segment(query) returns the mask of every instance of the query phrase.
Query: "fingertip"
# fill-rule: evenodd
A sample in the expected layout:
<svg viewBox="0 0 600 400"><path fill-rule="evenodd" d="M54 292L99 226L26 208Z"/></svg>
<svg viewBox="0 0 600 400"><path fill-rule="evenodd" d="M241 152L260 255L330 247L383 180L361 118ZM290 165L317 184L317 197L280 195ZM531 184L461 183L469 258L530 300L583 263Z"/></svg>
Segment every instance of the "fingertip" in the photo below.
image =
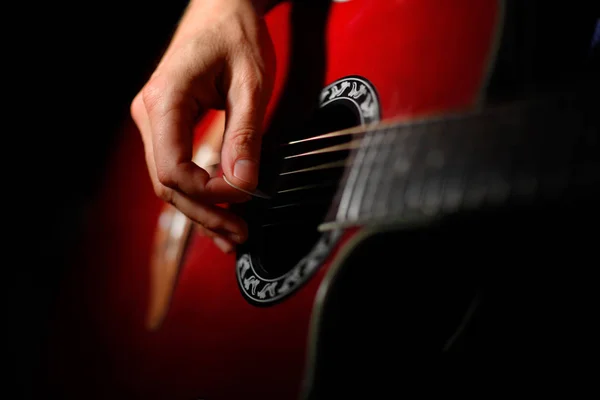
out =
<svg viewBox="0 0 600 400"><path fill-rule="evenodd" d="M242 187L248 190L252 190L255 189L258 183L258 164L256 161L249 159L239 159L234 163L233 172L233 177L237 179Z"/></svg>

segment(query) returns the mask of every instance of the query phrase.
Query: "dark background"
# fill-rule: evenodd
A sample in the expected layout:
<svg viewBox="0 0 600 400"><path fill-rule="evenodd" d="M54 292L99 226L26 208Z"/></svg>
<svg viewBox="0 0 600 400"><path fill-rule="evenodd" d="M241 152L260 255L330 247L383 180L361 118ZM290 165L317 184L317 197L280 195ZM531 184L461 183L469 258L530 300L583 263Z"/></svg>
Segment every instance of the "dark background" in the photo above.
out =
<svg viewBox="0 0 600 400"><path fill-rule="evenodd" d="M82 210L93 197L119 128L129 116L129 103L148 78L166 45L187 3L182 0L155 2L137 0L82 2L5 4L3 15L5 35L3 50L4 69L3 144L3 203L6 216L3 226L10 241L5 244L4 270L8 272L3 279L8 313L5 366L11 373L7 392L18 391L7 398L34 398L34 386L43 376L43 353L49 316L60 280L68 268L78 267L70 264L69 253L76 245L83 222ZM511 2L511 29L503 45L502 67L495 76L491 87L494 97L509 97L516 91L547 87L572 78L575 70L590 69L584 61L595 20L599 17L596 8L565 14L565 3L559 2L555 8L546 8L545 2L531 2L526 6L515 6L518 2Z"/></svg>
<svg viewBox="0 0 600 400"><path fill-rule="evenodd" d="M5 330L8 334L5 347L9 357L3 357L9 383L1 397L16 399L49 398L42 388L45 347L52 309L61 280L72 265L69 255L77 248L79 236L84 223L83 210L93 198L120 127L129 119L129 104L151 73L184 11L187 1L175 0L157 2L136 0L105 0L90 2L85 0L76 2L39 2L6 4L3 13L5 34L3 59L10 72L4 74L3 162L4 180L3 201L8 218L4 225L9 241L5 246L4 281L8 318Z"/></svg>

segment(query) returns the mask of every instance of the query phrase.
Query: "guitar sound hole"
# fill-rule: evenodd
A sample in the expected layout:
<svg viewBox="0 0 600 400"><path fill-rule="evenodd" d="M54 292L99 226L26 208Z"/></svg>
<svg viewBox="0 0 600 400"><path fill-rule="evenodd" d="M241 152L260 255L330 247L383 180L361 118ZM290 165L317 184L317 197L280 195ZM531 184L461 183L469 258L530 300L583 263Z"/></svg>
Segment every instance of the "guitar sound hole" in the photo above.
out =
<svg viewBox="0 0 600 400"><path fill-rule="evenodd" d="M325 217L344 170L344 162L349 152L348 150L326 152L287 159L285 157L318 150L349 141L349 137L341 136L333 138L313 140L285 147L281 155L283 159L278 168L279 174L274 185L274 197L269 200L255 199L248 203L244 215L249 225L249 239L246 246L256 263L255 267L262 269L263 277L268 279L283 275L296 265L301 259L309 253L321 235L316 229ZM305 134L297 139L303 139L348 128L360 124L357 114L350 105L341 101L332 103L320 109L314 117L301 131Z"/></svg>

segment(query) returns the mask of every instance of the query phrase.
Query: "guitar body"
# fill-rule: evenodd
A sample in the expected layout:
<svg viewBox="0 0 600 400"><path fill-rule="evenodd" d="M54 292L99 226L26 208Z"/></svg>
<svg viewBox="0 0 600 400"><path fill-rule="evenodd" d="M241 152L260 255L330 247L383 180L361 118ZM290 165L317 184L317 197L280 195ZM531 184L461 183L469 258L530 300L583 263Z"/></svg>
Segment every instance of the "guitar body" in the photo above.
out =
<svg viewBox="0 0 600 400"><path fill-rule="evenodd" d="M342 270L353 249L369 235L362 228L332 229L307 239L302 228L285 227L272 246L292 253L284 266L262 269L252 240L233 254L223 254L211 240L196 233L188 223L169 244L165 237L172 233L175 211L156 198L146 171L141 141L134 126L127 124L112 158L98 200L92 205L80 255L82 267L75 270L67 282L62 309L58 316L52 355L53 384L69 398L205 399L209 400L251 398L279 400L299 398L311 368L310 355L319 321L319 309L337 272ZM279 4L267 17L277 55L276 86L267 119L269 128L266 138L302 139L332 130L393 119L409 119L476 107L482 99L491 70L502 25L502 1L465 0L450 2L415 0L350 0L318 5ZM218 155L218 141L206 139L222 129L223 113L210 111L198 124L196 147ZM317 129L284 136L318 110L334 110L321 118ZM160 259L169 248L179 255L163 273L161 282ZM383 264L386 254L372 258L371 268L394 267ZM302 251L295 251L295 243L302 243ZM199 163L211 164L205 156ZM269 265L278 263L273 255ZM270 251L268 242L262 251Z"/></svg>

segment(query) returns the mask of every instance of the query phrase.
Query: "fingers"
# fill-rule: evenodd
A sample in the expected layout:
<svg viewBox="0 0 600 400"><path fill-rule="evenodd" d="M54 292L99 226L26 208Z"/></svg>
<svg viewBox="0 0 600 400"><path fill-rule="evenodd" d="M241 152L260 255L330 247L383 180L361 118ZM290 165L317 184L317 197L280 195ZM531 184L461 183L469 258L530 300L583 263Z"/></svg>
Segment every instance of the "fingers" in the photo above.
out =
<svg viewBox="0 0 600 400"><path fill-rule="evenodd" d="M225 176L235 185L249 191L255 190L258 183L258 175L260 158L263 120L271 89L269 84L262 79L262 75L256 66L249 62L238 64L233 74L226 101L226 113L227 117L222 152L222 166Z"/></svg>
<svg viewBox="0 0 600 400"><path fill-rule="evenodd" d="M149 123L146 129L145 135L150 136L154 158L157 179L160 184L204 203L238 202L247 198L236 190L226 185L220 177L212 181L207 172L192 162L193 129L198 111L198 106L193 97L180 79L173 79L166 74L152 79L142 92L142 98Z"/></svg>
<svg viewBox="0 0 600 400"><path fill-rule="evenodd" d="M226 210L210 203L219 203L232 202L225 199L227 195L220 195L215 193L231 191L232 188L220 178L208 180L206 193L210 192L211 196L205 196L206 201L202 202L187 197L184 193L163 184L158 177L151 128L151 123L145 110L140 94L132 101L131 112L142 136L148 170L156 195L165 201L173 205L194 222L203 227L205 234L213 239L218 247L225 252L231 252L234 244L245 242L247 235L247 226L241 218ZM235 195L239 199L239 191L233 189ZM242 201L248 200L248 196L242 195Z"/></svg>
<svg viewBox="0 0 600 400"><path fill-rule="evenodd" d="M215 205L200 204L189 199L177 192L173 191L168 197L171 203L194 222L234 243L243 243L247 238L247 228L246 224L241 218L227 210Z"/></svg>
<svg viewBox="0 0 600 400"><path fill-rule="evenodd" d="M219 249L225 253L231 253L234 248L234 244L230 240L226 239L222 236L205 228L201 225L194 225L197 232L202 235L211 238L215 244Z"/></svg>
<svg viewBox="0 0 600 400"><path fill-rule="evenodd" d="M132 104L131 111L143 139L148 169L156 194L163 200L172 204L193 221L202 226L222 249L246 240L247 229L243 220L215 204L247 201L250 197L243 191L252 191L257 187L263 121L267 104L272 90L274 55L267 28L263 20L254 17L254 9L243 7L244 3L238 3L222 12L205 3L187 16L196 22L189 22L181 29L149 81ZM226 122L221 159L221 166L227 179L242 191L231 186L221 177L210 177L208 173L193 162L193 134L199 112L211 108L226 109Z"/></svg>
<svg viewBox="0 0 600 400"><path fill-rule="evenodd" d="M192 161L192 148L194 127L199 110L199 103L192 92L192 87L194 83L184 77L195 74L171 69L155 75L142 91L141 97L144 113L149 122L144 133L152 147L156 172L156 178L160 184L183 194L188 197L204 203L217 203L246 201L248 197L228 185L220 178L211 179L208 173Z"/></svg>

